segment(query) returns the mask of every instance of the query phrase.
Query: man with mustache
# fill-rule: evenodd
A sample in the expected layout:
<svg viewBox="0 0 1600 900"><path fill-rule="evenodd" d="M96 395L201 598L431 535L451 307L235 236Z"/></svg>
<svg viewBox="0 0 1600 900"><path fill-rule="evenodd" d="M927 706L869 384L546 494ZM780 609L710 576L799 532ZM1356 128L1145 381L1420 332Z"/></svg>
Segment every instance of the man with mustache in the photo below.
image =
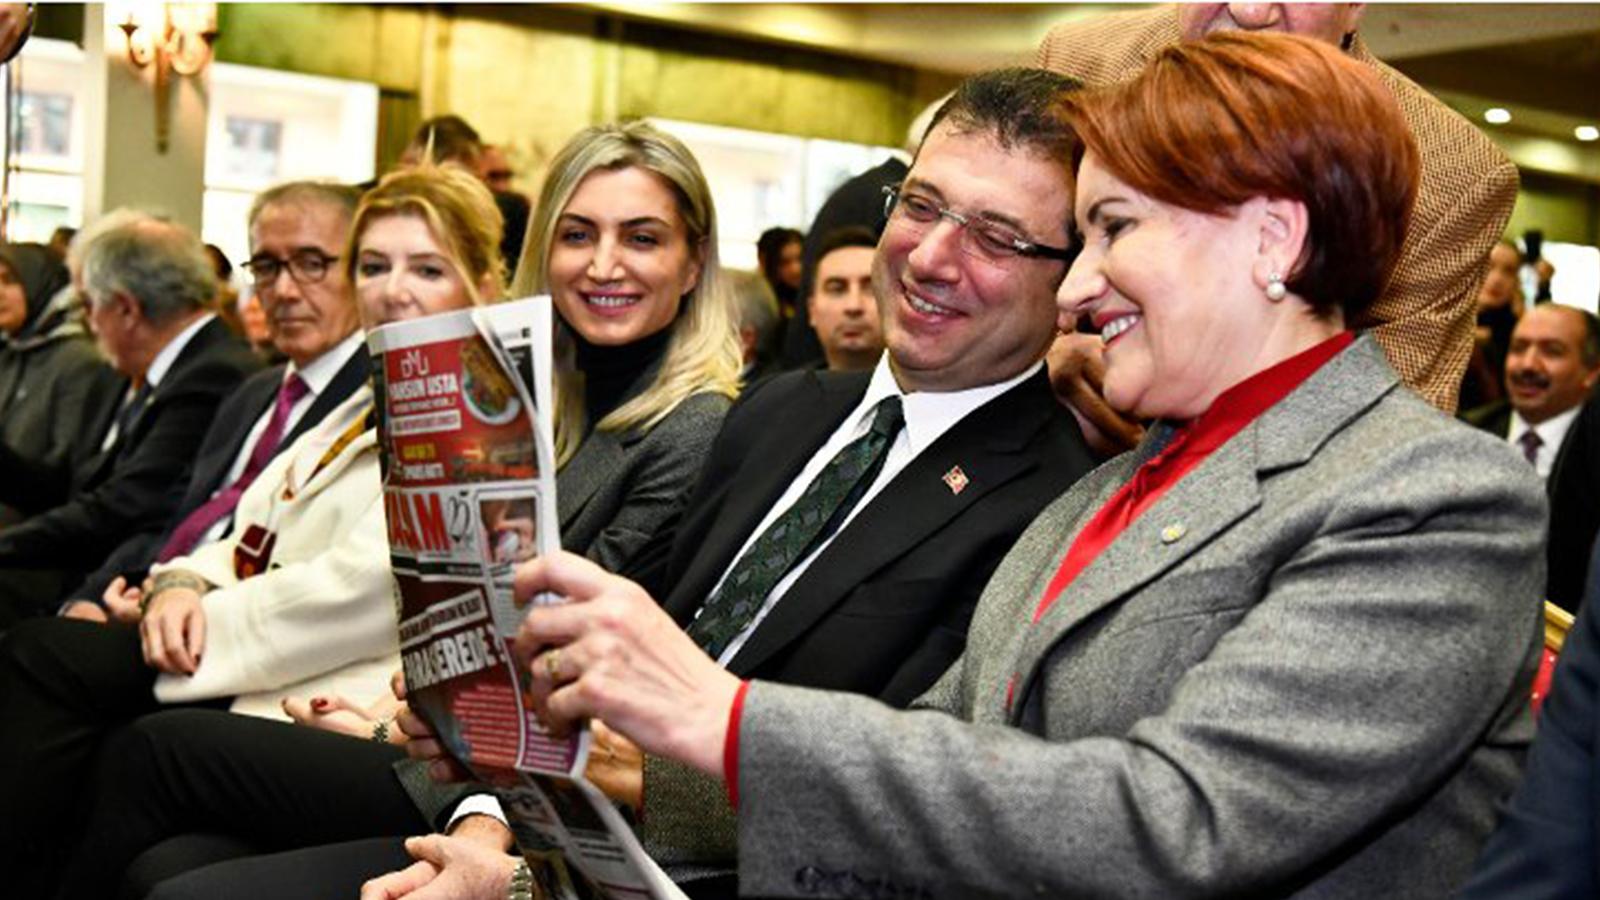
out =
<svg viewBox="0 0 1600 900"><path fill-rule="evenodd" d="M1575 417L1600 375L1600 320L1582 309L1555 304L1544 304L1527 311L1514 328L1506 361L1505 384L1509 400L1479 408L1464 415L1468 422L1502 436L1519 449L1542 477L1547 477Z"/></svg>

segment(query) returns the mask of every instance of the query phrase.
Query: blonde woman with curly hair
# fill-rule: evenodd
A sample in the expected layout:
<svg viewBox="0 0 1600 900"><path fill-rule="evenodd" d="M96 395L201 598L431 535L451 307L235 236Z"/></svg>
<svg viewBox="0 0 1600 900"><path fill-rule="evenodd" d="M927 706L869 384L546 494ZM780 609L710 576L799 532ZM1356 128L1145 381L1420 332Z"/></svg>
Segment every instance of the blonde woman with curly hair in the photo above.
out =
<svg viewBox="0 0 1600 900"><path fill-rule="evenodd" d="M516 296L550 293L557 315L556 455L562 467L559 500L563 544L615 571L651 580L640 552L675 515L685 500L738 386L742 357L730 298L718 260L715 214L708 185L693 155L676 139L640 121L587 128L570 140L555 158L536 205L514 287Z"/></svg>

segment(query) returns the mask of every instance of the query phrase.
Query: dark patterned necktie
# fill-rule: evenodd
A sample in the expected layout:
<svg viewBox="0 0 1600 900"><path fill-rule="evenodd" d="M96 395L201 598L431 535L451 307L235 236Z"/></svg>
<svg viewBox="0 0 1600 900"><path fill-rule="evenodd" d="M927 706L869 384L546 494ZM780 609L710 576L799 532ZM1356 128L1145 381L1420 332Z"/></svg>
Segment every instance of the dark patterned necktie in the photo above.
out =
<svg viewBox="0 0 1600 900"><path fill-rule="evenodd" d="M1531 465L1537 466L1537 462L1539 450L1543 444L1543 441L1536 431L1530 428L1520 436L1519 442L1527 462Z"/></svg>
<svg viewBox="0 0 1600 900"><path fill-rule="evenodd" d="M776 584L815 547L833 534L875 479L904 420L900 397L892 395L879 403L869 432L838 451L795 503L774 521L747 549L686 631L711 657L719 657L733 639L747 628Z"/></svg>

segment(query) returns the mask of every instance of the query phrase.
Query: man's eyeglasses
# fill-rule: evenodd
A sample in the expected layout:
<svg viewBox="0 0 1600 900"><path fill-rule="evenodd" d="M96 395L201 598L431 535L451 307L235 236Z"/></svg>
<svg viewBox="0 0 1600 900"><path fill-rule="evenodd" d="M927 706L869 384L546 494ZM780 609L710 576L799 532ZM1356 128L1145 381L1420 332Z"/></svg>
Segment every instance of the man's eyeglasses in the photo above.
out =
<svg viewBox="0 0 1600 900"><path fill-rule="evenodd" d="M295 252L286 259L264 255L255 256L242 265L250 271L256 288L268 287L275 284L281 272L287 269L292 279L301 284L319 283L325 278L331 266L340 257L327 255L317 250L308 249Z"/></svg>
<svg viewBox="0 0 1600 900"><path fill-rule="evenodd" d="M890 185L883 188L885 199L884 215L888 221L899 223L916 233L922 233L942 219L948 219L961 229L961 247L969 256L997 263L1016 256L1053 259L1071 263L1078 250L1053 247L1030 240L1011 226L985 218L958 213L921 194L904 191L900 186Z"/></svg>

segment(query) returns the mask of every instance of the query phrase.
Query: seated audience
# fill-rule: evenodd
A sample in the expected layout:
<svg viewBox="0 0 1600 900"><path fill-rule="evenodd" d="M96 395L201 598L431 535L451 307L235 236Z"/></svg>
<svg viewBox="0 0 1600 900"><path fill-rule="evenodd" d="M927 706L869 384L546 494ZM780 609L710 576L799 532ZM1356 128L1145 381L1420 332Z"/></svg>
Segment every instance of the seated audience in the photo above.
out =
<svg viewBox="0 0 1600 900"><path fill-rule="evenodd" d="M1578 413L1600 376L1600 319L1582 309L1554 304L1542 304L1527 311L1513 330L1505 367L1505 387L1509 399L1464 413L1463 419L1515 445L1542 478L1548 476Z"/></svg>
<svg viewBox="0 0 1600 900"><path fill-rule="evenodd" d="M193 470L178 510L161 528L130 536L73 591L63 613L104 622L108 613L101 598L115 579L123 578L124 587L140 585L153 562L165 562L228 534L240 496L279 451L291 445L367 382L369 367L354 294L344 267L333 265L340 257L359 195L351 187L311 182L291 182L261 193L252 205L248 221L253 257L246 263L254 277L255 294L267 305L266 326L274 348L290 362L264 370L245 381L222 405L194 457Z"/></svg>
<svg viewBox="0 0 1600 900"><path fill-rule="evenodd" d="M12 725L0 734L0 856L8 871L47 880L64 836L75 832L91 763L108 734L142 714L175 705L223 706L240 713L283 718L282 696L336 693L372 699L385 693L398 653L371 388L365 386L265 467L239 499L229 535L155 567L146 585L103 598L116 622L104 624L61 618L25 622L0 639L0 709ZM474 177L452 168L430 168L392 173L363 198L340 256L355 287L363 324L369 327L495 299L503 290L497 252L500 223L487 191ZM97 864L68 871L72 877L90 877Z"/></svg>
<svg viewBox="0 0 1600 900"><path fill-rule="evenodd" d="M1528 693L1541 642L1538 593L1544 505L1537 477L1498 442L1449 419L1404 388L1374 340L1345 331L1379 295L1398 257L1417 185L1418 155L1399 110L1375 74L1323 43L1293 36L1224 33L1164 48L1132 82L1063 105L1083 141L1074 218L1085 245L1057 295L1062 312L1089 317L1106 343L1106 400L1155 424L1141 447L1094 471L1044 511L1000 566L977 608L965 653L909 713L863 697L741 679L695 645L638 586L564 553L529 562L518 571L518 594L552 591L574 602L531 609L520 636L540 717L557 729L591 718L723 785L738 813L739 892L750 895L854 896L860 884L900 896L1218 896L1445 897L1462 883L1492 825L1496 803L1514 787L1533 728ZM663 800L648 790L647 820Z"/></svg>
<svg viewBox="0 0 1600 900"><path fill-rule="evenodd" d="M1600 859L1596 853L1600 807L1600 609L1596 609L1600 584L1591 573L1584 604L1562 646L1550 691L1541 709L1538 735L1528 756L1526 775L1499 821L1458 900L1484 900L1593 897L1600 894ZM1600 546L1593 547L1587 571L1600 574L1593 562Z"/></svg>
<svg viewBox="0 0 1600 900"><path fill-rule="evenodd" d="M809 319L822 347L827 369L834 371L868 371L876 365L884 347L879 315L872 285L872 265L878 237L864 227L846 227L824 237L820 246L813 285L807 300Z"/></svg>
<svg viewBox="0 0 1600 900"><path fill-rule="evenodd" d="M113 373L100 358L80 318L71 305L53 305L50 300L69 282L66 268L51 252L38 244L0 244L0 444L19 459L48 470L69 468L75 446L84 438L82 423L86 409L96 402L100 393L115 390ZM23 515L18 511L0 503L0 529L19 520Z"/></svg>
<svg viewBox="0 0 1600 900"><path fill-rule="evenodd" d="M1088 455L1050 392L1038 360L1052 333L1054 291L1067 266L1061 258L1017 255L1015 244L977 240L897 213L881 264L903 288L880 298L891 336L889 360L875 373L796 372L764 381L731 414L672 549L670 609L686 623L704 606L752 599L768 612L730 638L702 635L725 644L722 655L735 670L791 682L862 691L901 705L920 692L956 657L978 591L1010 543L1042 505L1088 468ZM342 751L312 732L295 741L318 754L290 752L287 734L195 746L179 719L190 712L144 719L120 753L106 754L101 783L110 786L88 833L106 837L82 858L129 859L128 810L141 809L200 830L253 805L213 779L180 774L208 771L207 758L253 767L250 781L297 786L326 784L329 794L361 815L318 814L317 837L347 823L349 843L215 867L165 883L161 896L352 890L360 880L407 864L396 834L448 826L453 840L483 842L498 852L509 846L509 833L470 798L452 811L460 791L417 792L424 811L409 807L372 745L347 742ZM1070 150L1070 135L1049 112L1068 81L1045 73L1012 70L972 79L921 156L914 186L968 210L1017 222L1027 230L997 229L985 235L1066 244L1071 181L1057 160ZM707 601L737 559L767 556L757 536L815 508L824 465L850 443L870 440L877 407L888 398L900 399L906 424L888 445L881 470L861 474L868 490L834 533L802 556L790 553L775 577ZM647 839L669 858L688 856L684 816L667 816L681 774L669 768L645 773L652 796L665 798ZM968 312L942 325L910 306L912 292ZM277 849L292 839L275 835L262 849ZM166 765L176 754L194 763ZM424 774L406 767L408 783Z"/></svg>
<svg viewBox="0 0 1600 900"><path fill-rule="evenodd" d="M87 319L101 350L121 377L87 399L78 412L81 422L69 460L28 459L7 443L0 443L0 501L22 511L26 520L0 530L0 630L25 617L56 611L66 591L130 535L162 527L177 505L196 451L221 402L259 363L206 308L215 292L215 278L199 241L182 226L131 213L112 213L106 223L79 236L82 247L68 257L88 302Z"/></svg>
<svg viewBox="0 0 1600 900"><path fill-rule="evenodd" d="M667 542L730 401L738 366L726 290L715 252L716 224L709 188L693 157L680 142L641 123L585 129L558 155L544 190L520 276L522 294L552 293L560 322L560 345L584 367L560 369L557 388L578 398L556 412L562 545L621 570L636 570L648 560L647 539ZM139 860L129 879L143 887L217 859L366 837L429 830L432 821L406 793L412 787L429 807L453 802L430 786L420 766L391 770L403 755L383 745L313 728L287 728L198 709L147 717L116 738L104 760L82 858L102 861L98 866L72 866L74 890L109 889L139 853L177 835ZM341 882L352 896L361 882L407 861L397 841L370 855L358 847L331 855L332 876L315 853L282 867L270 858L242 860L169 882L162 891L212 893L236 871L248 873L228 892L258 890L274 896L301 896ZM392 714L360 698L325 691L291 705L291 713L306 723L371 736ZM188 832L220 832L238 837L224 852ZM170 753L194 760L175 767L157 762ZM310 814L303 802L329 804Z"/></svg>
<svg viewBox="0 0 1600 900"><path fill-rule="evenodd" d="M1014 69L981 74L964 82L938 113L893 204L873 263L888 351L871 373L795 372L776 377L748 392L730 415L678 536L664 608L722 666L741 677L864 694L901 707L926 690L963 652L973 607L999 560L1041 508L1090 469L1090 457L1068 415L1053 398L1040 360L1053 335L1054 295L1069 262L1072 178L1064 165L1076 141L1054 110L1073 82L1042 71ZM651 800L640 826L645 844L699 898L732 893L732 823L718 790L665 758L639 758L623 748L617 756L636 763L612 779L637 785ZM852 493L830 487L829 469L879 443L888 437L880 469L862 472ZM949 214L968 219L965 228L941 227ZM783 537L810 521L801 541Z"/></svg>

